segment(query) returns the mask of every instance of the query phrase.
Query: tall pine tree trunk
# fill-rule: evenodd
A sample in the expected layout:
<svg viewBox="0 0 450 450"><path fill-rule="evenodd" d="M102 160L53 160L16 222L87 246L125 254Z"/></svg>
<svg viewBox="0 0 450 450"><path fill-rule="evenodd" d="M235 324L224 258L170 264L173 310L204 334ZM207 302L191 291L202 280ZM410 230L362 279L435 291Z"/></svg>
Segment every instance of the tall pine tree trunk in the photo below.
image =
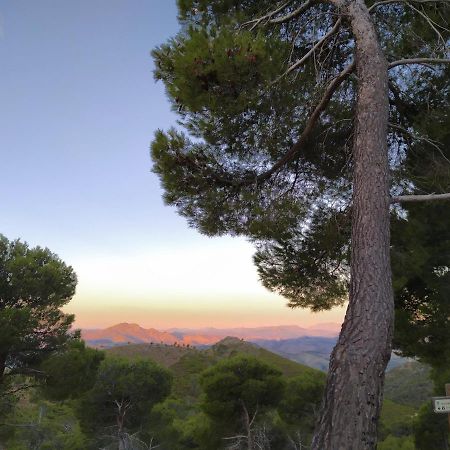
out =
<svg viewBox="0 0 450 450"><path fill-rule="evenodd" d="M332 353L321 418L318 423L312 446L313 450L357 450L374 449L376 445L377 422L380 413L385 369L390 357L393 328L394 310L390 265L389 196L389 173L387 147L388 98L387 75L387 65L368 11L363 0L339 1L333 1L346 16L356 40L356 65L358 84L355 131L353 155L354 168L353 185L351 276L349 304L344 323L337 344Z"/></svg>

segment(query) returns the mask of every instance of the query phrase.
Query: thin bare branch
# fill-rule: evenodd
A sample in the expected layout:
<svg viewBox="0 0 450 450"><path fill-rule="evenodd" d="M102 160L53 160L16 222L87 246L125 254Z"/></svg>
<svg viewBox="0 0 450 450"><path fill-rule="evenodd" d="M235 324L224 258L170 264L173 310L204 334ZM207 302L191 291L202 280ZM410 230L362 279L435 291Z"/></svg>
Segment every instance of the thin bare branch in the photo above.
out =
<svg viewBox="0 0 450 450"><path fill-rule="evenodd" d="M270 20L273 16L277 14L287 7L294 0L289 0L283 3L279 7L260 17L259 18L248 21L242 24L242 27L249 25L253 25L251 29L258 25L262 22L266 20Z"/></svg>
<svg viewBox="0 0 450 450"><path fill-rule="evenodd" d="M242 28L246 26L251 25L250 30L252 30L262 23L267 24L281 24L301 15L319 1L317 0L308 0L301 5L296 9L282 16L274 17L289 5L293 0L283 3L282 5L266 14L256 19L251 20L246 22L242 24Z"/></svg>
<svg viewBox="0 0 450 450"><path fill-rule="evenodd" d="M226 437L222 437L223 440L227 440L240 439L245 439L248 437L244 435L236 435L234 436Z"/></svg>
<svg viewBox="0 0 450 450"><path fill-rule="evenodd" d="M252 418L249 423L249 427L251 427L253 423L254 422L258 412L258 406L257 406Z"/></svg>
<svg viewBox="0 0 450 450"><path fill-rule="evenodd" d="M276 83L281 79L290 73L294 70L303 65L310 57L312 55L332 36L339 30L342 20L340 17L335 23L333 27L320 39L316 42L313 46L301 59L297 61L293 64L281 75L273 82Z"/></svg>
<svg viewBox="0 0 450 450"><path fill-rule="evenodd" d="M411 65L416 64L420 65L439 64L448 64L450 63L450 59L440 58L412 58L410 59L403 59L391 62L388 66L388 69L391 69L400 65Z"/></svg>
<svg viewBox="0 0 450 450"><path fill-rule="evenodd" d="M450 193L445 193L441 194L437 194L415 195L409 195L395 196L391 198L390 203L399 203L416 202L433 201L446 200L450 200Z"/></svg>
<svg viewBox="0 0 450 450"><path fill-rule="evenodd" d="M436 34L439 42L440 40L445 47L446 42L441 33L437 28L438 27L446 31L450 31L445 28L439 25L435 22L426 14L422 11L413 6L409 0L405 3L413 10L423 17Z"/></svg>
<svg viewBox="0 0 450 450"><path fill-rule="evenodd" d="M295 10L290 13L285 15L285 16L278 17L270 20L269 23L274 24L278 24L283 23L292 19L302 14L311 7L315 4L318 3L317 0L308 0Z"/></svg>
<svg viewBox="0 0 450 450"><path fill-rule="evenodd" d="M276 172L282 167L294 159L296 155L300 152L311 133L322 112L326 109L334 93L355 67L355 63L354 62L350 64L334 78L331 81L328 85L321 99L308 119L305 127L299 139L280 160L277 161L271 168L252 179L241 180L237 185L240 186L255 183L257 184L269 178L272 174Z"/></svg>
<svg viewBox="0 0 450 450"><path fill-rule="evenodd" d="M388 125L391 128L399 130L400 132L409 136L414 140L419 141L425 142L432 146L433 147L439 152L443 159L445 159L450 165L450 161L443 152L442 150L437 143L437 142L427 137L418 135L414 133L411 132L405 128L393 123L389 122Z"/></svg>
<svg viewBox="0 0 450 450"><path fill-rule="evenodd" d="M408 1L415 3L449 3L449 0L384 0L375 3L367 9L371 11L380 6L397 3L408 3Z"/></svg>

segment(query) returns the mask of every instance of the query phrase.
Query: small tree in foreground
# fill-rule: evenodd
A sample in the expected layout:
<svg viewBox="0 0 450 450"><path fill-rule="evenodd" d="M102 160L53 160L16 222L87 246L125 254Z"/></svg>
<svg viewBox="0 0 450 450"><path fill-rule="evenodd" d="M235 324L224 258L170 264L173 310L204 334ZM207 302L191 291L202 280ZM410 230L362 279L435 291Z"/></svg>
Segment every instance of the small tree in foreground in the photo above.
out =
<svg viewBox="0 0 450 450"><path fill-rule="evenodd" d="M161 178L167 203L175 205L192 226L209 235L231 234L248 236L257 246L256 263L264 285L288 298L290 306L309 307L316 311L340 304L349 296L349 305L340 337L331 357L323 408L312 445L314 450L367 449L375 448L385 369L391 353L394 318L394 305L390 261L390 213L407 216L401 205L410 202L450 199L450 157L444 131L448 123L448 82L449 2L444 0L316 0L275 2L267 0L178 0L181 33L154 51L156 79L161 79L188 135L175 130L157 133L151 148L155 171ZM422 180L439 180L437 190L424 192Z"/></svg>
<svg viewBox="0 0 450 450"><path fill-rule="evenodd" d="M284 384L279 371L254 358L242 356L237 356L222 361L203 373L201 383L205 396L202 406L203 411L220 425L224 431L232 434L223 438L230 444L237 441L244 441L248 450L254 450L255 430L257 423L268 409L276 407L281 399L284 389Z"/></svg>
<svg viewBox="0 0 450 450"><path fill-rule="evenodd" d="M73 340L62 352L57 352L44 361L41 367L46 377L45 384L42 386L44 395L52 400L77 399L84 393L92 388L96 380L99 367L105 357L105 353L101 351L87 347L84 341L80 340Z"/></svg>
<svg viewBox="0 0 450 450"><path fill-rule="evenodd" d="M168 371L147 360L129 361L111 358L103 361L98 370L96 379L92 389L85 393L78 407L78 415L82 429L92 437L96 437L101 441L115 440L121 449L134 433L142 430L143 426L147 424L153 406L162 401L170 394L172 383L172 376Z"/></svg>
<svg viewBox="0 0 450 450"><path fill-rule="evenodd" d="M63 313L60 308L68 303L74 295L77 279L72 267L68 266L56 255L46 248L37 247L31 248L25 243L18 240L10 241L0 233L0 386L9 391L5 386L15 375L23 375L29 377L37 377L45 375L39 369L39 364L53 352L63 347L66 342L76 336L69 331L75 316ZM14 386L12 391L22 388Z"/></svg>

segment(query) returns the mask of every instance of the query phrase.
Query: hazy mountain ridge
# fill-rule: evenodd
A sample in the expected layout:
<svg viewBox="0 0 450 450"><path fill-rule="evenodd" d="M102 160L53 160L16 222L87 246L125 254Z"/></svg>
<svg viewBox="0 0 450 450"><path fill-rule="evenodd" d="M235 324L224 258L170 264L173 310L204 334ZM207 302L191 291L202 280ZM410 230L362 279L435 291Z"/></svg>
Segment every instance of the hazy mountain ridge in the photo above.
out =
<svg viewBox="0 0 450 450"><path fill-rule="evenodd" d="M82 336L89 346L100 348L110 348L127 344L164 344L207 348L230 336L250 342L256 343L257 345L278 355L291 360L327 372L331 352L336 342L340 326L336 324L321 324L306 328L293 325L246 328L245 327L220 329L216 328L203 328L199 329L177 328L161 331L152 328L146 329L136 324L122 323L100 330L82 330ZM388 369L396 367L407 361L393 354Z"/></svg>
<svg viewBox="0 0 450 450"><path fill-rule="evenodd" d="M108 347L125 343L157 343L172 344L176 343L195 345L211 345L228 336L234 336L249 341L264 340L277 341L307 336L320 337L337 337L340 328L339 324L321 324L306 328L294 325L258 327L250 328L243 327L233 328L202 328L198 329L176 328L160 331L153 328L145 329L137 324L122 323L103 329L82 329L82 337L89 345L99 347Z"/></svg>
<svg viewBox="0 0 450 450"><path fill-rule="evenodd" d="M134 343L163 342L161 343L172 344L180 340L177 337L169 333L151 328L147 329L141 327L137 324L121 323L104 329L94 330L85 329L81 330L82 337L89 345L96 346L96 342L100 342L106 347L119 344Z"/></svg>

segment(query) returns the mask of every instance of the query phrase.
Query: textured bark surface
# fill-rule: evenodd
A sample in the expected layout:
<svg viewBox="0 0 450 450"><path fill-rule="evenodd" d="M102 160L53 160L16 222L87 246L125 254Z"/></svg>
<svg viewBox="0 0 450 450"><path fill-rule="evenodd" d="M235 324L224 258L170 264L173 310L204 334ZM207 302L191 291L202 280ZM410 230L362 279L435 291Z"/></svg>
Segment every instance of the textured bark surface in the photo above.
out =
<svg viewBox="0 0 450 450"><path fill-rule="evenodd" d="M356 40L356 66L358 81L354 147L353 204L352 231L351 280L349 303L344 323L337 344L332 353L321 418L318 423L312 446L313 450L355 450L374 449L376 445L376 430L381 404L385 369L390 357L394 314L389 248L390 243L389 220L389 173L387 149L388 93L387 78L387 64L377 39L376 33L363 0L351 0L344 2L334 2L347 17Z"/></svg>

